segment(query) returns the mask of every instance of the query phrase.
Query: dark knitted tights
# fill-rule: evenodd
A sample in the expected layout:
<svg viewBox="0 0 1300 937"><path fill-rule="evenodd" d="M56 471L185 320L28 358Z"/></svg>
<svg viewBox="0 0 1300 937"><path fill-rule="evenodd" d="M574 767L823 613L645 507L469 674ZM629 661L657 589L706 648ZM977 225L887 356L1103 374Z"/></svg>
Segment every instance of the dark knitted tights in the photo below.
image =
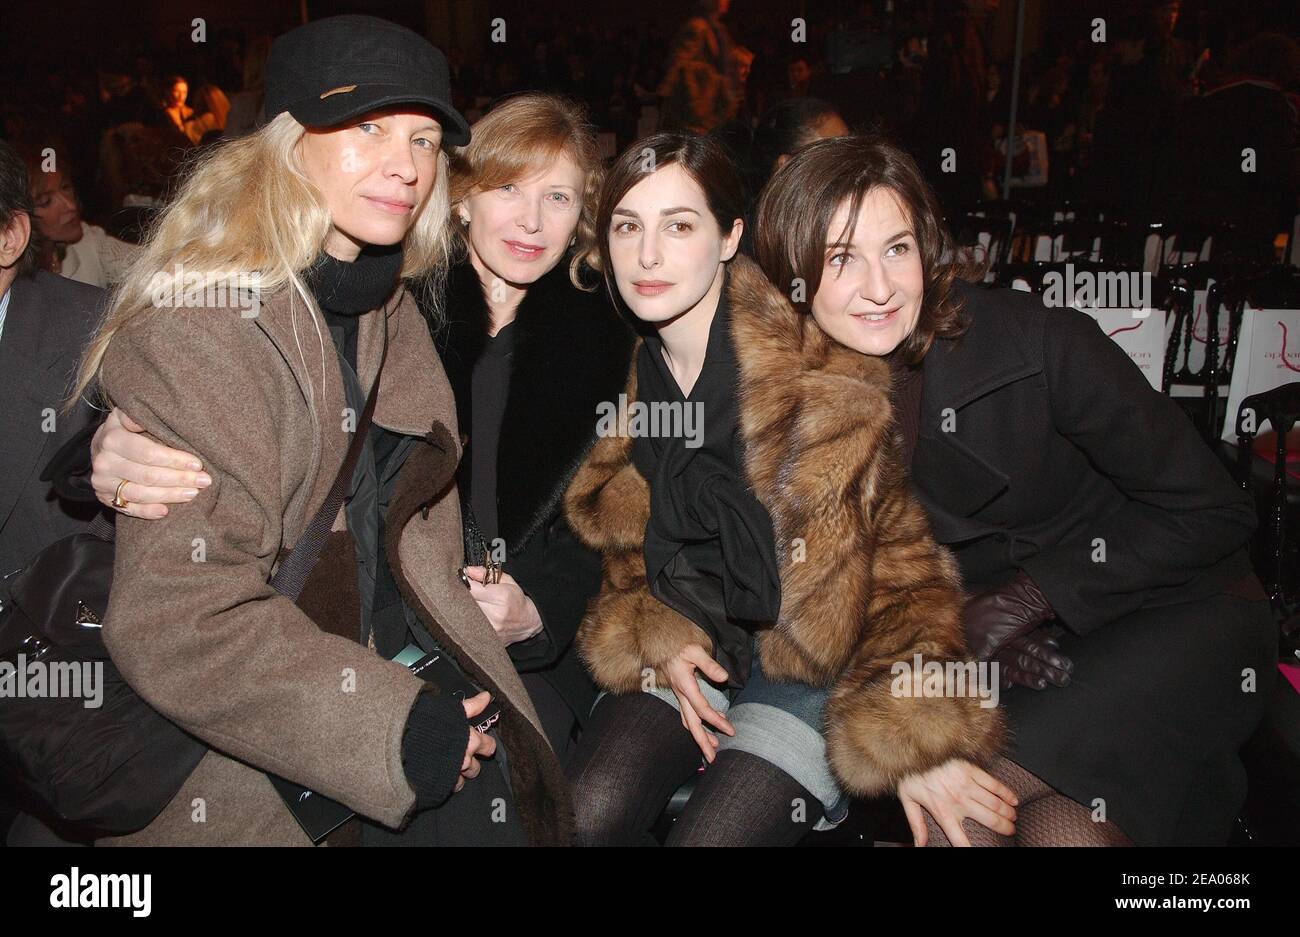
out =
<svg viewBox="0 0 1300 937"><path fill-rule="evenodd" d="M607 695L598 704L567 769L574 793L577 845L654 845L651 830L676 789L699 772L692 798L673 826L665 845L794 845L821 817L821 804L784 771L753 755L735 750L725 750L701 773L701 752L673 707L649 693Z"/></svg>
<svg viewBox="0 0 1300 937"><path fill-rule="evenodd" d="M1015 836L1002 836L969 819L963 821L963 828L972 846L1122 846L1132 844L1113 822L1095 822L1087 808L1061 794L1021 766L1005 758L1000 758L988 771L1014 792L1018 798ZM925 813L929 846L951 846L948 838L929 814Z"/></svg>

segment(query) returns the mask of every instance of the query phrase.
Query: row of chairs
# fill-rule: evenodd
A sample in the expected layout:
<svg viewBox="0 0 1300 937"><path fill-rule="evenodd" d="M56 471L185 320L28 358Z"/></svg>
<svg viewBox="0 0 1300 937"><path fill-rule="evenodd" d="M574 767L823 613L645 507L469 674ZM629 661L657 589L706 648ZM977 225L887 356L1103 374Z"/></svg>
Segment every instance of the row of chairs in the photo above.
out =
<svg viewBox="0 0 1300 937"><path fill-rule="evenodd" d="M1300 381L1283 384L1263 393L1247 396L1242 400L1236 419L1237 444L1234 452L1237 481L1244 490L1258 493L1264 487L1268 506L1260 532L1262 550L1257 550L1256 564L1275 611L1284 621L1283 642L1289 645L1290 654L1300 654L1300 628L1295 627L1294 617L1300 610L1295 608L1287 589L1289 576L1296 570L1296 547L1288 535L1297 503L1288 483L1288 437L1300 420ZM1256 457L1254 445L1258 430L1266 420L1275 434L1271 472L1264 485L1257 470L1262 460Z"/></svg>
<svg viewBox="0 0 1300 937"><path fill-rule="evenodd" d="M1004 268L1038 262L1089 261L1127 268L1135 267L1154 275L1163 267L1210 260L1267 262L1272 258L1273 246L1259 243L1257 237L1241 234L1230 222L1210 223L1129 214L1117 208L1069 201L1050 207L1014 200L982 202L948 219L957 245L987 265L986 282L1002 282L1010 273ZM1287 237L1282 256L1287 263L1300 264L1300 250L1294 225Z"/></svg>
<svg viewBox="0 0 1300 937"><path fill-rule="evenodd" d="M1300 309L1300 268L1277 266L1264 269L1212 262L1179 265L1164 272L1162 305L1170 324L1162 377L1162 391L1171 396L1175 389L1197 391L1196 395L1175 398L1233 474L1242 489L1254 493L1262 520L1252 547L1254 563L1284 630L1282 640L1288 658L1300 647L1300 554L1296 538L1300 530L1300 485L1290 485L1288 455L1300 409L1300 382L1284 383L1241 400L1235 413L1225 413L1226 396L1239 357L1242 326L1248 309ZM1271 453L1258 452L1255 445L1260 427L1267 424L1275 437ZM1205 291L1203 339L1196 327L1195 295ZM1199 368L1193 369L1192 341L1204 342L1205 354ZM1232 420L1236 443L1222 441L1225 420Z"/></svg>
<svg viewBox="0 0 1300 937"><path fill-rule="evenodd" d="M1243 319L1247 308L1300 308L1300 268L1225 261L1199 261L1163 265L1154 276L1133 265L1113 264L1086 258L1001 265L990 286L1023 288L1036 293L1044 293L1051 282L1091 273L1095 281L1114 275L1148 277L1150 310L1165 317L1168 336L1161 376L1161 391L1173 395L1175 387L1196 392L1189 414L1207 440L1217 439L1226 419L1221 404L1232 377ZM1194 363L1193 339L1205 345L1204 361ZM1205 296L1203 303L1196 303L1200 294Z"/></svg>

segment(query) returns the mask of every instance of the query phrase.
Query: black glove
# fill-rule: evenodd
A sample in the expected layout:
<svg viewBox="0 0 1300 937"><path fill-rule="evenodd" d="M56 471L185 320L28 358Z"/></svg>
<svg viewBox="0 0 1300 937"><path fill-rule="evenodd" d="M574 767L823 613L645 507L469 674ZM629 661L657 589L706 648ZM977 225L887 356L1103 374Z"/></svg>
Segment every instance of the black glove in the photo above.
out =
<svg viewBox="0 0 1300 937"><path fill-rule="evenodd" d="M463 704L457 697L435 693L426 685L416 696L406 722L402 744L402 764L408 783L416 795L416 811L424 810L441 805L454 791L469 740L469 729Z"/></svg>
<svg viewBox="0 0 1300 937"><path fill-rule="evenodd" d="M1074 664L1061 654L1053 639L1045 633L1037 634L1044 623L1055 617L1054 610L1028 574L1021 570L1007 583L976 595L968 601L963 612L963 624L971 651L978 660L998 660L1005 680L1041 690L1050 682L1058 686L1067 684Z"/></svg>
<svg viewBox="0 0 1300 937"><path fill-rule="evenodd" d="M1073 668L1072 660L1060 653L1057 639L1048 628L1040 628L1008 643L999 653L997 658L1004 686L1020 685L1035 689L1045 689L1048 683L1062 688L1070 683Z"/></svg>

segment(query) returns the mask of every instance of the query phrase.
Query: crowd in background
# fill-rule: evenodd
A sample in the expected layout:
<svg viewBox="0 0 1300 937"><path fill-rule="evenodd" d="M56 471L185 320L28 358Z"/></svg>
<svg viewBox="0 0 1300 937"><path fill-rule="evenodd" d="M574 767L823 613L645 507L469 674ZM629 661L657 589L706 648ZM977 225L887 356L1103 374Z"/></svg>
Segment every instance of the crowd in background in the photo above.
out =
<svg viewBox="0 0 1300 937"><path fill-rule="evenodd" d="M913 155L938 196L950 226L970 213L988 209L1014 185L1015 207L1036 206L1049 214L1068 205L1122 212L1127 218L1178 220L1180 223L1227 224L1235 229L1225 252L1216 243L1215 261L1239 251L1243 258L1272 259L1284 247L1279 243L1294 229L1300 162L1300 46L1284 33L1265 29L1238 30L1217 38L1214 50L1195 39L1194 30L1179 27L1182 5L1177 0L1137 0L1126 14L1105 24L1105 42L1086 30L1037 40L1025 61L1014 62L995 50L1006 45L993 42L994 21L985 0L968 0L948 7L941 0L925 5L926 16L905 14L912 6L887 0L851 7L839 17L822 22L809 20L804 42L792 43L786 18L732 10L729 0L703 0L691 17L663 26L652 25L608 29L538 14L535 20L511 22L513 41L489 49L489 55L447 46L451 101L444 101L443 84L436 95L444 110L434 110L442 124L444 145L463 144L470 140L462 115L475 125L474 142L481 150L493 150L493 128L495 122L501 151L508 147L502 140L534 153L548 153L544 143L520 145L522 129L528 121L511 119L512 108L521 103L530 106L527 95L498 106L521 91L557 92L567 98L555 98L545 105L563 111L567 137L580 138L579 160L564 152L559 171L562 178L578 179L569 186L576 194L601 175L595 170L603 157L613 162L603 186L615 192L620 177L628 180L623 195L645 182L636 168L637 152L655 129L682 133L663 137L706 151L712 168L700 176L721 179L725 221L745 216L744 237L733 224L732 242L726 247L739 255L764 253L744 238L753 238L752 230L790 232L799 229L795 219L753 225L763 214L756 212L756 197L779 167L793 160L766 190L797 193L785 202L798 214L818 210L804 205L805 193L811 201L824 182L862 186L862 193L880 192L860 182L876 171L872 160L887 149L896 165L908 167L914 181L909 190L923 193L925 216L918 208L879 200L900 219L875 226L894 233L906 222L905 212L914 220L921 218L929 231L940 231L940 214L910 160L901 150L882 142L877 133L896 140ZM277 108L277 87L283 87L285 57L278 51L267 64L272 34L214 32L209 43L180 45L172 53L159 46L126 49L114 61L79 58L70 50L53 68L29 75L29 95L0 100L0 137L14 148L0 147L9 168L1 174L8 179L16 216L30 217L33 251L42 270L64 275L62 278L41 273L22 282L15 293L9 331L4 335L11 361L25 360L24 340L32 347L33 325L61 321L29 310L63 309L65 318L91 321L92 311L103 295L71 280L98 287L112 286L126 278L137 282L153 263L130 266L145 226L175 196L178 181L194 166L193 155L254 131L266 119L290 110L296 121L299 115L286 105ZM1119 519L1124 511L1094 507L1104 496L1114 503L1125 489L1097 466L1123 465L1130 474L1136 465L1143 474L1131 487L1143 493L1169 486L1175 492L1208 490L1213 482L1225 516L1206 522L1204 540L1216 545L1239 534L1244 541L1253 520L1248 497L1234 487L1178 416L1172 404L1147 385L1125 356L1080 316L1060 320L1067 324L1047 333L1057 345L1038 343L1052 351L1041 368L1051 393L1042 393L1042 384L1012 381L995 389L1010 389L997 403L986 403L987 425L980 425L968 438L978 438L988 447L987 463L1008 452L1020 457L1022 444L1029 441L1024 458L1040 468L1045 459L1042 439L1054 440L1061 464L1077 465L1085 480L1061 485L1062 472L1043 472L1043 488L1030 492L1024 501L1037 506L1049 503L1053 492L1098 491L1096 503L1079 496L1069 506L1081 513ZM506 333L504 344L499 340L514 318L494 330L493 310L476 304L487 296L489 266L475 267L480 259L473 232L492 231L491 215L468 207L468 196L458 197L457 189L496 199L504 187L499 181L481 184L472 176L453 173L450 203L470 255L459 259L446 283L445 304L439 299L435 308L461 317L472 339L463 349L444 341L435 328L438 353L444 357L457 405L463 407L478 395L478 424L472 410L442 413L449 425L472 428L470 435L477 439L478 457L462 458L458 470L471 484L463 485L460 517L470 520L452 522L450 539L439 534L439 542L453 544L453 552L464 559L484 547L483 581L466 575L479 567L463 567L459 582L473 591L471 580L483 586L501 584L490 577L487 544L496 543L500 504L519 485L508 483L498 466L523 464L524 459L500 460L496 439L526 438L521 432L508 431L505 389L515 373L508 368L503 372L477 371L489 338L496 341L494 355L514 356L514 335L544 335L567 350L584 347L573 341L558 341L550 328ZM332 320L344 385L360 396L358 317L379 309L404 267L402 255L390 251L348 259L327 254L313 262L314 244L294 265L281 259L290 274L301 269L316 271L309 279L324 310L339 321ZM218 197L200 185L213 170L249 147L236 144L195 170L189 193L175 201L175 210L157 231L168 233L172 221L180 215L196 233L177 242L191 245L227 238L245 244L259 244L257 236L237 237L231 234L270 226L268 218L287 228L300 230L301 209L276 201L277 210L265 210L266 204L249 198L250 180L262 178L267 166L235 176ZM1190 693L1205 709L1195 713L1172 693L1158 693L1178 713L1157 718L1153 707L1145 711L1152 722L1194 721L1208 736L1223 744L1227 758L1222 777L1199 786L1225 801L1225 810L1246 795L1234 749L1239 746L1235 733L1245 732L1259 715L1198 692ZM1258 646L1250 669L1271 672L1274 634L1260 586L1249 567L1244 546L1205 580L1206 596L1178 593L1178 601L1222 598L1231 607L1239 599L1256 604L1251 609ZM1099 570L1128 569L1128 575L1157 577L1156 563L1125 562L1124 559L1102 568L1095 558L1086 561L1085 576L1064 561L1042 566L1044 576L1057 579L1055 606L1041 594L1034 599L1035 614L1045 616L1028 623L1034 629L1058 614L1069 601L1075 609L1059 614L1066 623L1098 619L1097 601L1085 601L1085 586ZM363 622L372 613L395 628L379 645L370 643L382 657L394 659L411 618L405 618L399 584L393 577L371 581L360 575L358 587L375 608L363 606ZM1177 758L1191 751L1180 741L1158 756L1143 726L1138 726L1122 743L1149 757L1151 777L1140 787L1163 798L1175 783L1192 785ZM1018 542L1053 538L1060 532L1029 525L1035 518L1026 519L1025 537L1010 536L1011 547L995 547L1009 541L1006 532L992 533L1007 525L1003 519L971 539L952 514L939 514L940 524L950 519L951 543L982 541L988 551L971 562L1010 562ZM533 292L535 306L546 303L574 316L575 335L591 331L581 302L605 300L602 294L581 291L576 280L566 280L567 264L554 268L560 272ZM928 385L932 403L953 388L981 386L969 375L1008 374L1021 363L1006 364L991 353L971 351L966 359L971 374L952 377L948 390L942 390L945 373L955 374L959 364L930 364ZM590 713L590 705L564 698L565 690L544 680L558 694L558 700L544 686L526 687L530 699L557 701L563 718L547 729L549 747L538 747L543 754L560 753L581 734L567 721L569 714ZM1110 664L1121 659L1135 667L1129 671L1135 686L1149 688L1152 673L1178 678L1171 686L1183 690L1190 686L1173 668L1148 667L1140 655L1094 643L1100 649L1093 672L1114 675L1123 671ZM592 344L591 361L611 368L606 385L590 384L596 399L607 399L625 386L626 360L616 356L630 353L620 326L621 344L609 339L604 346ZM965 302L999 304L976 319L1004 326L1018 309L1034 309L1036 315L1023 318L1041 328L1036 301L1019 307L1025 298L1009 291L970 291ZM349 114L336 113L318 123L305 123L314 133L294 137L292 143L305 149L308 142L351 130L347 120L385 120L392 116L376 109L392 103L392 98ZM285 160L288 146L279 151L279 166L286 176L302 172L314 184L333 183L351 171L347 159ZM1095 451L1072 440L1093 430L1085 419L1076 435L1057 422L1051 403L1071 405L1070 414L1087 410L1089 419L1127 428L1129 434L1103 433ZM935 424L931 413L923 417L920 381L887 379L894 394L907 388L910 417L900 418L900 426L912 427L908 455L916 451L918 426ZM541 614L533 604L535 614L507 637L508 630L491 621L504 645L523 645L540 637L550 653L568 645L541 634ZM387 471L401 440L386 439L380 432L370 442L367 458L376 490L379 478L395 480L396 472ZM1186 610L1186 621L1205 628L1205 635L1246 635L1246 626L1224 628L1219 605ZM378 539L357 550L356 557L373 556L376 569L389 569L382 544L402 542L400 537L386 542L378 532L384 528L359 522L348 529ZM569 521L561 522L558 494L548 501L550 514L534 523L562 542ZM524 662L542 645L512 650L509 658L498 655L504 673L524 675L533 664ZM1150 553L1173 570L1184 558L1174 552L1195 538L1176 536ZM559 361L555 348L527 344L520 338L518 362ZM121 353L142 374L141 382L162 373L162 364L147 361L138 349ZM1107 740L1122 738L1111 726L1122 720L1098 720L1091 700L1078 708ZM729 825L740 839L754 832L756 813L753 800L742 805L739 821ZM609 222L619 195L589 223L607 242L617 228ZM556 264L567 247L578 241L581 222L570 216L570 225L554 243ZM564 619L576 626L589 595L576 586L564 597L573 612ZM109 487L114 508L126 514L134 494L127 494L125 476ZM408 256L419 258L421 264L440 262L437 246L414 240ZM573 439L588 439L588 401L577 401L572 410L577 427ZM329 268L365 297L347 296L337 285L327 292L321 271ZM792 282L793 269L752 274L769 291L774 283ZM967 641L991 627L979 617L980 596L964 608L976 610L967 628ZM682 777L696 774L699 754L691 744L682 744ZM1236 709L1246 716L1239 725L1215 730L1210 717ZM579 770L574 789L585 792L604 789L599 775ZM1185 531L1181 519L1202 508L1176 505L1168 510L1180 523L1164 522L1161 531ZM247 214L256 216L246 227L221 219L221 208L239 206ZM727 257L706 258L707 264L688 256L684 269L714 269L719 278ZM525 251L530 259L547 244L519 243L486 236L492 244L507 244L514 253ZM1196 832L1196 837L1223 839L1232 813L1216 817L1208 833ZM188 379L202 359L177 356L167 361ZM577 365L553 369L563 374L563 391L576 397ZM1096 821L1081 814L1083 800L1072 798L1079 827L1088 832L1081 837L1097 833ZM1136 529L1111 538L1116 544L1154 539L1158 534ZM1016 334L986 339L987 347L1017 352ZM1024 421L1006 421L1005 412L1040 414L1038 426L1026 432ZM667 399L674 389L666 382L657 392L649 381L639 385L652 401ZM807 166L809 155L834 153L835 159L823 156L796 184L788 182L794 171ZM950 265L953 277L961 251L933 250L942 267ZM542 474L534 455L552 444L534 445L527 461L528 476L534 481ZM389 502L389 495L357 497L358 512ZM1061 529L1079 530L1059 509L1044 515ZM785 824L790 797L782 790L774 798L780 823ZM992 596L1008 569L985 570ZM538 580L557 589L568 587L539 565ZM650 779L665 789L665 800L680 782L675 776ZM7 370L16 392L30 369L12 367ZM1114 582L1101 594L1124 597L1125 602L1135 593L1133 588L1117 588ZM677 742L677 714L667 714L665 737ZM541 401L538 406L557 406L546 396L522 391L514 398ZM658 281L640 281L633 292L637 297L662 287ZM584 549L598 543L599 529L611 525L606 518L593 519L591 542ZM746 621L775 621L775 609L744 615ZM866 321L895 321L897 310L871 312ZM935 475L946 485L962 476L946 465ZM629 763L660 765L658 754L629 756ZM1126 705L1132 691L1125 687L1110 693L1108 700ZM460 733L462 713L453 700L451 716L442 713ZM1163 841L1164 831L1144 831L1132 841ZM1167 641L1168 629L1154 616L1146 625ZM554 414L527 420L528 426L555 426ZM1032 581L1017 575L1012 589L1038 591ZM553 562L555 547L542 539L532 541ZM579 108L572 105L579 101L599 132L595 140ZM82 347L82 340L68 335L66 354L71 355ZM283 121L248 142L258 144L281 126L295 126ZM435 58L436 68L415 69L424 78L444 68L441 57ZM921 259L911 260L914 283L922 283ZM433 718L410 710L416 728L421 728ZM1030 771L1026 785L1041 784L1037 791L1053 789ZM1062 663L1057 688L1069 684L1069 667ZM1199 658L1209 668L1223 663L1207 651ZM829 239L818 233L812 247L818 256ZM690 822L677 826L677 838L689 841ZM421 764L402 765L409 780L421 771ZM845 163L856 147L865 148L858 164ZM612 269L607 243L601 260L607 276ZM1208 648L1210 642L1189 636L1185 645ZM817 713L806 723L816 734L823 718ZM194 824L182 816L174 827L191 832ZM558 470L554 491L563 492L568 484ZM516 554L510 577L528 565ZM350 36L337 49L354 50L360 47ZM986 583L963 570L964 581L982 586ZM621 795L610 802L635 804L637 797ZM808 142L827 137L840 139L803 149ZM1111 629L1106 635L1125 635L1136 633L1130 628ZM647 821L652 822L662 805L648 797L653 810ZM1164 648L1151 643L1145 651L1164 657ZM697 813L705 814L704 798L694 794ZM39 517L25 526L41 531L46 522ZM526 283L504 273L492 281ZM365 240L368 246L391 246L391 240ZM770 258L791 256L783 249L766 251ZM321 295L341 304L338 311L324 305ZM1144 804L1132 817L1155 816ZM425 571L450 572L435 563L425 564ZM635 217L654 217L653 207L646 206ZM1097 755L1099 745L1080 745L1078 749ZM1240 694L1234 680L1228 690L1234 703ZM837 807L831 796L817 798L827 808ZM1044 738L1060 738L1060 731L1044 729ZM887 257L900 245L899 236L893 236ZM45 294L23 293L34 282ZM884 358L896 345L885 352L853 350ZM121 569L144 568L128 561L116 564ZM575 199L566 194L555 205L571 205ZM561 787L559 773L543 782ZM527 599L527 584L511 583ZM431 191L428 174L418 177L425 183L424 195ZM1150 459L1144 465L1133 454L1144 451ZM751 368L761 374L772 374L776 367ZM459 155L469 164L474 145ZM46 440L30 449L33 462ZM1207 350L1208 372L1215 372L1214 360ZM200 376L196 381L207 392L211 383ZM158 616L138 615L152 627ZM128 414L117 416L121 426L134 419ZM152 236L147 251L162 240L162 235ZM314 100L319 83L307 92L307 100ZM398 147L405 147L405 135L393 137ZM1187 553L1189 566L1204 557ZM127 396L108 388L115 402ZM913 478L924 478L923 459ZM639 794L646 785L638 781L631 790ZM0 801L0 821L5 821L6 805ZM75 428L84 444L86 427ZM578 566L566 560L561 565L568 571ZM432 130L422 117L421 134ZM1017 474L1031 475L1030 468L1017 468ZM734 175L728 157L742 170ZM992 658L992 651L979 654L981 661ZM839 205L822 191L823 202ZM578 459L561 460L564 465L578 465ZM628 694L640 704L645 694ZM605 822L594 809L586 815ZM1205 334L1217 334L1217 326L1208 326ZM737 781L737 788L752 786L749 781ZM600 751L602 735L592 734ZM417 45L425 44L419 36L409 37ZM694 538L689 532L676 535L685 540ZM513 536L502 535L501 542L514 542ZM1074 552L1070 563L1084 563ZM660 469L658 478L675 477ZM857 542L841 535L836 542ZM25 478L20 472L10 471L12 478ZM122 578L114 580L119 597ZM183 695L191 694L191 686L181 687ZM669 199L666 204L680 206L682 201ZM355 178L345 178L346 186L354 186ZM21 194L30 189L30 205ZM15 825L26 836L31 828ZM391 636L393 648L381 647ZM761 544L756 555L768 556ZM544 702L533 703L541 714ZM1135 409L1134 400L1149 408ZM322 181L312 178L313 166ZM120 295L113 301L124 309ZM1060 842L1059 830L1049 832ZM748 259L735 268L743 271ZM197 487L187 497L199 496Z"/></svg>
<svg viewBox="0 0 1300 937"><path fill-rule="evenodd" d="M924 14L906 15L907 4L856 3L826 22L809 18L803 42L793 42L787 16L731 6L729 0L706 0L686 23L601 28L539 10L524 22L511 21L512 37L471 62L463 49L448 47L454 102L472 122L502 97L527 89L565 93L585 104L607 140L608 157L656 128L715 132L734 149L755 192L778 159L804 142L853 130L882 129L915 155L951 218L1002 194L1011 106L1012 61L992 55L991 16L981 3L929 6ZM1127 16L1106 21L1104 43L1094 29L1046 35L1022 64L1012 151L1012 184L1019 199L1118 206L1129 216L1232 223L1251 231L1261 256L1294 219L1300 171L1300 44L1279 31L1216 38L1213 50L1194 37L1177 0L1136 0ZM126 49L105 62L69 57L30 78L27 94L0 102L0 134L26 152L32 176L52 192L32 194L67 224L102 225L109 235L132 242L193 151L257 126L270 35L225 30L201 44ZM41 226L39 243L45 268L58 270L69 244ZM1226 176L1216 167L1236 162L1248 146L1260 168ZM52 144L64 161L55 181L40 160Z"/></svg>

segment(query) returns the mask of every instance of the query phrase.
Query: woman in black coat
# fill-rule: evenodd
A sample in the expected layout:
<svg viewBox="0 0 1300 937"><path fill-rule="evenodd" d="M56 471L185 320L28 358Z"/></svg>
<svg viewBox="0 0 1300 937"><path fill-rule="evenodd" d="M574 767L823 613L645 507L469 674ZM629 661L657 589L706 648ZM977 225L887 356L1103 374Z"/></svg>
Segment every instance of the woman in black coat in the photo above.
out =
<svg viewBox="0 0 1300 937"><path fill-rule="evenodd" d="M1029 665L1021 683L1002 697L1011 730L1008 758L1118 825L1135 843L1224 843L1246 794L1245 772L1237 752L1257 725L1271 684L1276 638L1265 595L1251 569L1246 544L1256 524L1254 508L1172 400L1153 390L1125 353L1082 312L1046 309L1037 295L960 285L970 327L960 341L938 340L923 362L918 438L912 462L912 479L937 539L958 557L968 593L1008 584L974 600L966 617L973 649L989 652L1007 643L973 621L975 607L1038 596L1038 606L1018 618L1024 625L1052 612L1056 623L1037 637L1055 640L1060 652L1028 644L1001 656L1005 666ZM1057 655L1073 663L1068 669L1051 665Z"/></svg>
<svg viewBox="0 0 1300 937"><path fill-rule="evenodd" d="M538 610L542 631L507 645L558 755L564 758L574 727L583 725L597 695L590 677L571 648L580 620L600 581L600 556L575 540L562 515L562 494L595 438L597 404L619 397L631 358L633 333L615 314L605 292L580 291L570 281L568 263L560 263L529 287L517 310L507 353L488 334L490 317L478 273L467 258L452 266L445 291L445 320L433 327L434 339L456 397L460 430L468 439L458 474L466 531L467 575L480 578L484 547L501 565L503 581L514 580ZM495 483L495 505L482 495L483 486ZM493 465L484 472L484 449Z"/></svg>
<svg viewBox="0 0 1300 937"><path fill-rule="evenodd" d="M1001 698L1009 729L1007 784L1019 795L1018 842L1224 843L1245 795L1245 773L1237 753L1259 722L1274 674L1276 630L1244 549L1256 524L1253 507L1173 402L1152 389L1127 356L1083 312L1049 308L1034 294L978 288L957 280L936 205L910 158L894 147L868 138L814 142L777 171L760 204L755 251L767 277L775 284L799 283L814 300L803 307L837 340L886 357L895 373L894 411L906 463L936 539L956 555L970 599L963 617L972 652L998 663L1012 684ZM921 324L936 314L932 295L954 294L963 312L964 332L907 326L900 318L923 289ZM841 234L847 206L881 188L894 196L890 207ZM1028 803L1046 789L1065 795L1051 810L1036 812ZM997 840L989 831L968 824L973 842ZM929 822L931 841L946 842L938 827Z"/></svg>
<svg viewBox="0 0 1300 937"><path fill-rule="evenodd" d="M464 450L457 477L465 535L464 581L516 664L554 750L562 761L595 700L595 689L571 646L588 600L599 589L600 557L575 541L562 516L562 494L595 439L598 404L617 399L631 356L633 335L603 291L581 288L573 246L591 236L594 201L602 175L595 138L580 107L566 99L548 94L522 94L506 100L473 126L473 140L453 157L450 195L453 218L459 224L463 253L444 284L433 284L424 304L431 330L455 397Z"/></svg>

